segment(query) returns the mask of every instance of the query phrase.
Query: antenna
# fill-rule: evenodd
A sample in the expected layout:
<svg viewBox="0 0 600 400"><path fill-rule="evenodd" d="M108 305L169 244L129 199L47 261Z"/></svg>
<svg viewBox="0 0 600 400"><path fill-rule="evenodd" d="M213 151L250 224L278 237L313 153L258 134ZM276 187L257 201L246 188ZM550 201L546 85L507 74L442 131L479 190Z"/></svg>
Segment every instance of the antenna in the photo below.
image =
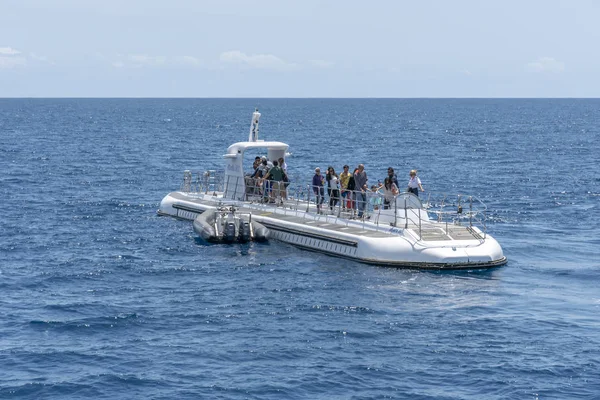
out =
<svg viewBox="0 0 600 400"><path fill-rule="evenodd" d="M247 139L251 142L257 142L258 140L259 126L258 128L259 123L259 119L261 115L258 111L258 108L255 108L255 112L252 115L251 125L250 130L249 139Z"/></svg>

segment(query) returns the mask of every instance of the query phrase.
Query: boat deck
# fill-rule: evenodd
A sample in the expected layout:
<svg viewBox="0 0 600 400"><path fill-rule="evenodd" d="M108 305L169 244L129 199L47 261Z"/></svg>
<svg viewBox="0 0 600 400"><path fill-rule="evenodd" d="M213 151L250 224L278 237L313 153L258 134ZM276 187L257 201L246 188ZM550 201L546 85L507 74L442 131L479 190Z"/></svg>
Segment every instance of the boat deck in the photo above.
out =
<svg viewBox="0 0 600 400"><path fill-rule="evenodd" d="M421 232L422 240L429 241L463 240L484 240L483 236L478 233L469 227L457 225L450 225L446 228L432 226L428 227L422 227ZM413 228L413 232L418 235L419 231L418 227Z"/></svg>
<svg viewBox="0 0 600 400"><path fill-rule="evenodd" d="M297 216L288 215L284 215L272 212L265 212L256 215L268 217L274 219L316 227L327 230L342 232L360 236L379 238L384 237L397 236L390 233L368 229L365 229L359 226L343 225L339 223L335 223L318 220L311 220ZM249 209L246 211L242 208L242 212L257 211Z"/></svg>
<svg viewBox="0 0 600 400"><path fill-rule="evenodd" d="M265 208L259 209L252 207L238 207L239 213L250 213L254 215L293 223L306 225L332 231L336 231L358 236L375 238L394 237L398 235L398 231L394 232L387 232L381 228L389 228L383 225L377 225L369 221L351 220L349 214L338 217L334 215L317 215L300 210L307 206L298 207L296 203L293 205L281 206L269 205ZM430 222L425 222L420 226L410 223L406 227L403 219L398 219L398 229L407 229L415 239L426 242L433 242L459 240L484 240L483 236L468 226ZM190 203L197 204L200 208L213 207L217 205L214 201L191 197L176 192L170 195L175 198ZM193 214L201 211L187 206L179 205L175 207L182 210L181 218L194 219Z"/></svg>

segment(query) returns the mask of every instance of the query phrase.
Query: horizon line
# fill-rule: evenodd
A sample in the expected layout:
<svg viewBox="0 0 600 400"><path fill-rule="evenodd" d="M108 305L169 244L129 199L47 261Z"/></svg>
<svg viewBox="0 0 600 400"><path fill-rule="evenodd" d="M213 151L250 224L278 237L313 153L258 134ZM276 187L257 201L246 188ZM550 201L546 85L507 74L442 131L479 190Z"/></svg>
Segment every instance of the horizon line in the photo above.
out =
<svg viewBox="0 0 600 400"><path fill-rule="evenodd" d="M5 96L0 96L0 99L204 99L208 100L215 99L239 100L250 99L292 99L319 100L323 99L348 100L418 100L422 99L433 100L450 100L454 99L459 100L467 100L471 99L476 100L488 100L497 99L516 100L520 99L527 100L533 100L576 99L590 99L588 100L600 99L600 97L573 97L569 96L551 97L511 97L507 96L485 97L481 96L465 97L455 97L451 96L445 97L430 96L408 97L331 97L292 97L276 96L272 97L266 96L247 97L243 96L239 97L230 97L226 96L208 97L180 96Z"/></svg>

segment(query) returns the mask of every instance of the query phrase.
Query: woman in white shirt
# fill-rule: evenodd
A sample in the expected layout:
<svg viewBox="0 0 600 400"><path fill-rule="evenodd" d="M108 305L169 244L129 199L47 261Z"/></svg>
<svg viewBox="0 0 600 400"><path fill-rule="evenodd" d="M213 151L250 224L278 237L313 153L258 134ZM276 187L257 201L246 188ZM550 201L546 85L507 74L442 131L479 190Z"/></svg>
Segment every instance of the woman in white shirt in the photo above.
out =
<svg viewBox="0 0 600 400"><path fill-rule="evenodd" d="M410 178L408 184L408 192L415 194L417 197L419 194L419 190L424 191L420 180L417 176L417 171L413 169L414 170L411 170L409 174Z"/></svg>

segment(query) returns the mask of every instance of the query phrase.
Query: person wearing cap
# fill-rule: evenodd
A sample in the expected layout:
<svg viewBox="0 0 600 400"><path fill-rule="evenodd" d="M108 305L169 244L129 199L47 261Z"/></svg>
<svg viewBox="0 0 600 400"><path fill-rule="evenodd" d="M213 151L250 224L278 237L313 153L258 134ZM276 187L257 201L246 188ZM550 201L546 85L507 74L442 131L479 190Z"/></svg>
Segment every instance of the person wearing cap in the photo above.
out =
<svg viewBox="0 0 600 400"><path fill-rule="evenodd" d="M315 174L312 180L312 187L316 197L317 213L322 215L322 205L324 201L324 179L322 175L319 166L315 170Z"/></svg>

